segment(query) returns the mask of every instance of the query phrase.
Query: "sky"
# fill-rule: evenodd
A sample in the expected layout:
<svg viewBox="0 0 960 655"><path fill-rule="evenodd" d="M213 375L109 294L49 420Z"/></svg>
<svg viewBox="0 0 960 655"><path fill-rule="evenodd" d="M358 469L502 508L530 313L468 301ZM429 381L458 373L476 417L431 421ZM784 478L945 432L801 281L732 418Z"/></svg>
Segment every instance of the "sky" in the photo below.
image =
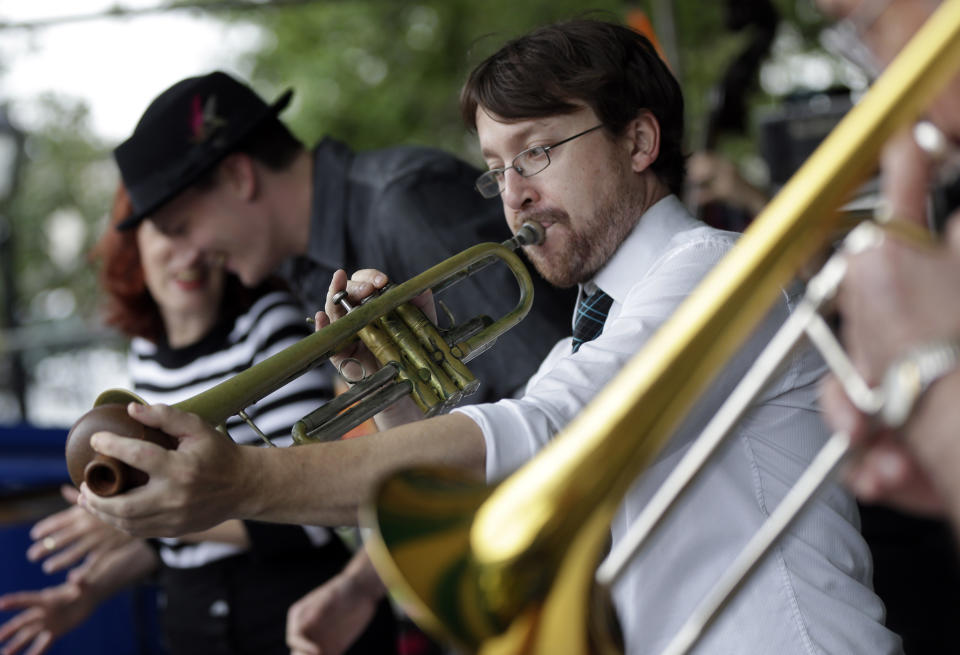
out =
<svg viewBox="0 0 960 655"><path fill-rule="evenodd" d="M64 23L36 29L0 29L0 103L7 103L13 121L27 131L38 121L35 100L40 94L50 92L85 100L90 106L93 130L110 143L122 141L132 131L140 115L154 97L179 79L219 68L243 76L245 72L237 69L237 55L255 46L259 37L257 29L248 25L224 25L215 20L182 10L125 18L110 17ZM159 6L163 0L0 0L0 22L25 22L100 13L112 7L145 8Z"/></svg>
<svg viewBox="0 0 960 655"><path fill-rule="evenodd" d="M89 105L93 131L111 147L128 137L143 111L154 97L179 79L219 68L246 78L245 71L237 68L238 55L256 46L260 34L255 27L240 25L227 26L189 11L175 11L128 18L107 18L69 22L32 30L0 28L0 105L7 104L12 122L27 132L41 121L36 97L49 92L83 100ZM105 388L126 385L123 354L105 348L62 353L43 359L33 372L35 382L29 391L30 420L38 425L59 426L70 425L77 416L91 406L96 393ZM114 6L144 8L159 6L163 0L0 0L0 23L37 21L61 17L96 14ZM0 423L17 415L11 399L0 393ZM84 372L82 381L72 377L71 372Z"/></svg>

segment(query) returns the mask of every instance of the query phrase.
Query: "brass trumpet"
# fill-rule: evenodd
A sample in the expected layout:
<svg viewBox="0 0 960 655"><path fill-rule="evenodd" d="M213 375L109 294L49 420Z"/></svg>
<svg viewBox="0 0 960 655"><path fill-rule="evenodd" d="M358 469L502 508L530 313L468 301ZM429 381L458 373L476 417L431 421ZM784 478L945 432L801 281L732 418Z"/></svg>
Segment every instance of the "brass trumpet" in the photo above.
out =
<svg viewBox="0 0 960 655"><path fill-rule="evenodd" d="M653 461L704 390L767 313L776 296L828 242L838 224L837 208L873 170L881 145L899 128L913 121L960 65L960 0L948 0L932 16L882 76L754 222L734 248L633 359L560 435L533 460L496 487L486 487L449 470L422 467L389 476L361 512L361 523L372 530L366 546L377 569L411 617L423 627L465 651L486 654L616 652L620 651L604 621L604 592L615 572L596 577L615 513L631 484ZM669 653L686 653L777 537L850 448L847 436L838 432L774 513L772 528L765 527L677 638ZM824 271L828 277L807 286L812 293L803 311L771 350L787 348L804 334L824 351L829 366L842 372L848 364L827 339L817 311L843 272L842 256ZM648 533L710 454L696 452L694 467L683 470L643 530ZM736 389L730 400L749 402L771 366L765 352L760 368ZM719 439L736 422L743 407L725 406L703 436ZM875 411L877 396L862 388L865 406ZM711 450L697 440L689 451ZM872 238L860 232L854 241Z"/></svg>
<svg viewBox="0 0 960 655"><path fill-rule="evenodd" d="M447 411L479 385L465 364L495 343L496 339L525 318L533 302L533 285L529 273L515 251L520 246L540 244L545 236L541 225L529 222L504 243L482 243L467 249L407 281L391 287L348 312L346 316L245 371L174 406L183 411L195 413L213 426L220 426L230 415L239 414L263 438L270 442L245 414L244 409L335 354L356 337L363 340L384 368L364 378L349 391L300 420L292 429L295 444L333 440L409 393L426 416ZM128 418L124 407L130 402L146 403L133 392L113 388L100 394L93 408L78 420L67 437L68 472L76 485L85 480L94 493L108 496L145 481L142 472L134 471L121 462L95 454L87 443L93 434L101 429L146 439L172 447L172 438ZM485 315L440 331L410 300L427 290L438 293L498 261L505 263L516 278L520 295L514 308L495 321Z"/></svg>

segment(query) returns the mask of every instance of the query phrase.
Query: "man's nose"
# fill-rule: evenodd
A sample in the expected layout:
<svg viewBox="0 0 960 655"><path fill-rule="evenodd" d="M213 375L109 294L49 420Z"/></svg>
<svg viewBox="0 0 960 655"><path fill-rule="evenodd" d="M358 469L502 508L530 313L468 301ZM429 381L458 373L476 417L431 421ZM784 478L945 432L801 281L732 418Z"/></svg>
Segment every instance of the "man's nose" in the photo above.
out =
<svg viewBox="0 0 960 655"><path fill-rule="evenodd" d="M508 168L504 173L504 187L501 193L504 205L512 210L517 211L526 206L535 202L539 197L531 178L522 176L513 168Z"/></svg>

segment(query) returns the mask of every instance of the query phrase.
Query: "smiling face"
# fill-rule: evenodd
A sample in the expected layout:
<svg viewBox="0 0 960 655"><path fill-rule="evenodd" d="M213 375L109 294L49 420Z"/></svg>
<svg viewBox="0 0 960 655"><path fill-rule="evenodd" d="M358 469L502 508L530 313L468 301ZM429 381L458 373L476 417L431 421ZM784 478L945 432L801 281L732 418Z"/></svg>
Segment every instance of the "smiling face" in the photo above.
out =
<svg viewBox="0 0 960 655"><path fill-rule="evenodd" d="M144 220L137 229L137 240L146 286L158 307L171 343L175 341L182 327L187 325L202 336L216 321L225 284L225 274L222 267L211 263L196 250L194 256L184 257L177 249L174 241L163 235L150 220Z"/></svg>
<svg viewBox="0 0 960 655"><path fill-rule="evenodd" d="M526 248L527 254L542 276L556 286L567 287L589 280L610 258L647 208L667 192L648 168L656 156L659 135L653 118L643 113L622 135L611 137L606 130L598 130L566 143L550 152L551 165L536 175L524 178L512 169L506 171L501 196L508 225L514 232L527 220L539 221L546 229L546 240L542 245ZM529 120L506 121L479 108L476 114L477 132L484 158L489 168L499 168L510 164L517 153L536 145L550 145L591 127L599 122L593 110L584 106L574 113Z"/></svg>
<svg viewBox="0 0 960 655"><path fill-rule="evenodd" d="M263 193L255 193L258 184L250 160L237 155L231 155L217 168L212 184L201 187L196 185L186 189L151 215L150 220L172 243L178 257L189 260L202 256L222 260L225 269L237 275L246 286L252 287L262 282L287 255L278 248L275 239L279 230L266 204L262 202Z"/></svg>

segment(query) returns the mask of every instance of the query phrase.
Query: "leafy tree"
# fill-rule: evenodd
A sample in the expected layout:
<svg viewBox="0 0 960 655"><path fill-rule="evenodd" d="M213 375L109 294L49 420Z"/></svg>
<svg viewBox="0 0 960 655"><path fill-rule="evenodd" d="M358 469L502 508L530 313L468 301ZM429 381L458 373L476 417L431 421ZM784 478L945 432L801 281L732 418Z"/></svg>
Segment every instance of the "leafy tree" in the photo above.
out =
<svg viewBox="0 0 960 655"><path fill-rule="evenodd" d="M307 144L329 134L361 149L408 143L441 147L479 164L475 138L465 131L457 111L457 94L469 70L503 42L542 24L584 15L610 20L626 20L629 10L643 9L659 27L667 23L662 11L670 10L678 48L671 63L685 90L689 151L701 143L712 88L752 36L748 29L734 34L724 29L723 3L694 0L595 0L586 6L581 0L420 0L414 3L391 0L320 0L310 3L249 2L246 9L224 10L223 0L193 1L186 3L222 20L247 22L259 27L263 36L260 47L239 57L254 87L269 99L291 86L297 89L293 104L283 116ZM44 103L45 123L28 138L26 164L18 193L8 210L15 222L18 320L32 328L69 317L96 326L96 278L83 256L102 229L117 176L106 145L91 132L84 104L50 96ZM806 0L774 0L783 22L780 28L790 30L801 49L816 49L815 39L824 22ZM729 136L720 146L737 157L754 150L755 136L749 127L744 133ZM752 113L776 100L754 86L749 103ZM32 364L58 340L47 339L48 347L29 353ZM33 337L47 332L30 329Z"/></svg>

